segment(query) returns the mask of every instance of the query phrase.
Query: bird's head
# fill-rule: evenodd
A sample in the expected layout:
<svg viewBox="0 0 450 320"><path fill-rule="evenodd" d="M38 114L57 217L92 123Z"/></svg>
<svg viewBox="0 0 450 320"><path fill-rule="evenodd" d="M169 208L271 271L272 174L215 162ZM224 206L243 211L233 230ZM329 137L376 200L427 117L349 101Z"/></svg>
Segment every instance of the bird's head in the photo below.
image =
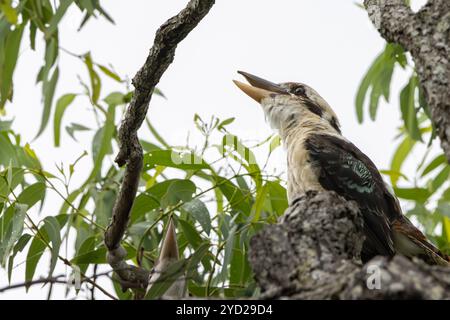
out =
<svg viewBox="0 0 450 320"><path fill-rule="evenodd" d="M234 80L234 82L242 91L255 100L262 106L267 119L272 127L283 133L294 127L307 125L312 127L317 126L324 127L335 132L340 134L339 122L335 113L324 99L313 89L305 84L290 82L276 84L253 75L239 70L238 73L244 76L249 84L244 83Z"/></svg>

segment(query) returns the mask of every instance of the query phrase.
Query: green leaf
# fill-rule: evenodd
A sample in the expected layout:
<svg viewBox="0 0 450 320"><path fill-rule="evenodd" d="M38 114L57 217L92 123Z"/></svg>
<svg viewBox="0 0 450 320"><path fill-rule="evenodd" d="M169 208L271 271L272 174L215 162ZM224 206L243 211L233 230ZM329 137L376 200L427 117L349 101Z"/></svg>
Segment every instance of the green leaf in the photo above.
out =
<svg viewBox="0 0 450 320"><path fill-rule="evenodd" d="M256 199L253 205L252 210L252 222L258 222L260 218L261 212L262 211L267 198L268 186L266 183L265 185L258 189L257 190L256 195Z"/></svg>
<svg viewBox="0 0 450 320"><path fill-rule="evenodd" d="M361 123L363 122L364 109L363 111L364 102L367 92L373 80L379 72L382 67L383 62L384 58L384 51L378 55L372 64L364 77L361 82L358 89L355 102L358 122Z"/></svg>
<svg viewBox="0 0 450 320"><path fill-rule="evenodd" d="M70 5L72 4L73 0L60 0L60 4L58 8L56 10L49 23L49 27L47 28L45 33L47 38L50 38L55 30L57 29L59 23Z"/></svg>
<svg viewBox="0 0 450 320"><path fill-rule="evenodd" d="M279 135L275 135L270 141L269 148L269 153L271 153L277 148L281 145L281 139Z"/></svg>
<svg viewBox="0 0 450 320"><path fill-rule="evenodd" d="M51 261L50 266L49 277L51 277L55 268L58 259L61 242L60 232L61 226L56 218L52 216L49 216L44 219L44 224L43 228L45 229L47 234L49 237L52 246L51 255Z"/></svg>
<svg viewBox="0 0 450 320"><path fill-rule="evenodd" d="M446 217L450 218L450 202L448 201L442 201L442 200L438 202L437 211L438 211L443 215L448 216Z"/></svg>
<svg viewBox="0 0 450 320"><path fill-rule="evenodd" d="M131 219L130 217L131 222L134 222L144 216L144 214L159 207L160 206L159 199L158 199L151 195L145 193L141 193L143 194L138 195L134 201L133 204L130 215Z"/></svg>
<svg viewBox="0 0 450 320"><path fill-rule="evenodd" d="M449 201L450 203L450 187L446 189L443 193L441 199L445 201Z"/></svg>
<svg viewBox="0 0 450 320"><path fill-rule="evenodd" d="M107 251L105 247L103 245L102 247L89 251L85 253L81 253L75 257L71 260L71 263L78 265L89 264L103 264L107 263L106 258Z"/></svg>
<svg viewBox="0 0 450 320"><path fill-rule="evenodd" d="M380 98L382 93L382 88L379 82L376 82L372 87L370 98L369 107L369 114L372 121L376 120L376 115Z"/></svg>
<svg viewBox="0 0 450 320"><path fill-rule="evenodd" d="M161 199L161 207L167 207L173 205L177 205L180 201L185 203L191 201L192 197L196 190L196 186L192 181L188 180L176 180L171 183L167 189L167 191Z"/></svg>
<svg viewBox="0 0 450 320"><path fill-rule="evenodd" d="M287 193L286 189L282 186L281 186L279 182L271 181L267 181L266 184L268 187L268 194L272 212L278 217L284 214L285 211L288 207Z"/></svg>
<svg viewBox="0 0 450 320"><path fill-rule="evenodd" d="M153 93L157 95L163 97L161 98L167 99L167 98L162 91L158 88L154 88L154 89Z"/></svg>
<svg viewBox="0 0 450 320"><path fill-rule="evenodd" d="M59 51L58 43L58 39L57 37L53 37L47 40L46 39L45 59L45 63L44 65L38 73L37 82L43 81L48 79L48 75L52 66L55 64Z"/></svg>
<svg viewBox="0 0 450 320"><path fill-rule="evenodd" d="M412 76L409 81L407 85L403 88L400 94L400 107L402 115L403 120L408 133L413 140L421 140L421 136L416 115L416 110L415 106L416 104L415 99L415 95L418 83L417 76Z"/></svg>
<svg viewBox="0 0 450 320"><path fill-rule="evenodd" d="M0 178L0 198L5 198L10 194L11 190L14 190L19 184L23 182L24 173L24 169L15 167L10 167L10 169L4 170L4 171L0 173L3 177L10 176L10 177L6 179L4 178Z"/></svg>
<svg viewBox="0 0 450 320"><path fill-rule="evenodd" d="M34 22L30 22L29 26L30 32L29 31L30 37L30 46L33 51L35 51L35 41L37 28L35 23Z"/></svg>
<svg viewBox="0 0 450 320"><path fill-rule="evenodd" d="M95 214L97 224L98 224L104 227L107 227L112 217L112 212L116 197L116 191L114 190L107 189L100 192L96 193L95 197L95 205L94 216Z"/></svg>
<svg viewBox="0 0 450 320"><path fill-rule="evenodd" d="M60 145L60 133L61 121L64 113L67 108L74 100L76 96L76 94L65 94L59 98L56 104L55 112L54 117L54 143L55 147L59 147Z"/></svg>
<svg viewBox="0 0 450 320"><path fill-rule="evenodd" d="M98 64L97 65L102 72L109 77L116 81L120 83L122 82L122 80L118 74L113 71L102 65Z"/></svg>
<svg viewBox="0 0 450 320"><path fill-rule="evenodd" d="M13 75L18 57L21 40L23 34L24 26L25 25L21 25L13 31L8 33L6 37L5 45L4 50L5 59L3 61L2 70L0 78L0 110L3 109L6 102L10 97L12 93L12 85Z"/></svg>
<svg viewBox="0 0 450 320"><path fill-rule="evenodd" d="M181 229L186 238L186 239L191 245L194 249L196 249L200 246L203 241L197 230L188 222L182 219L178 219Z"/></svg>
<svg viewBox="0 0 450 320"><path fill-rule="evenodd" d="M107 116L104 127L103 127L99 137L99 142L100 140L99 146L94 162L94 167L90 175L84 184L84 187L90 181L95 178L96 178L101 169L104 157L111 151L111 141L114 135L115 129L114 121L115 119L115 106L109 106L108 109Z"/></svg>
<svg viewBox="0 0 450 320"><path fill-rule="evenodd" d="M17 202L28 205L29 209L30 208L35 205L38 201L42 201L44 197L46 186L45 188L45 183L39 182L36 183L31 185L24 189L21 194L17 197Z"/></svg>
<svg viewBox="0 0 450 320"><path fill-rule="evenodd" d="M396 179L394 180L398 181L400 177L406 179L404 180L409 181L408 177L404 174L403 173L390 170L380 170L380 173L386 175L387 175L392 179Z"/></svg>
<svg viewBox="0 0 450 320"><path fill-rule="evenodd" d="M119 282L120 281L112 281L113 283L114 290L119 300L131 300L135 297L134 296L131 291L132 290L127 290L124 292Z"/></svg>
<svg viewBox="0 0 450 320"><path fill-rule="evenodd" d="M234 225L230 230L226 241L223 260L221 274L222 279L227 279L228 275L228 269L231 259L233 255L233 251L235 238L236 237L235 233L237 229L237 225Z"/></svg>
<svg viewBox="0 0 450 320"><path fill-rule="evenodd" d="M31 235L27 234L23 234L16 243L13 250L13 254L10 257L8 261L8 281L11 282L12 270L13 272L14 266L14 259L17 254L17 253L22 252L25 247L29 241L32 237Z"/></svg>
<svg viewBox="0 0 450 320"><path fill-rule="evenodd" d="M195 251L188 259L187 267L186 268L187 272L186 276L188 277L186 278L193 278L194 275L199 266L200 262L205 260L209 251L210 246L210 242L204 242L198 246ZM205 264L202 265L205 266Z"/></svg>
<svg viewBox="0 0 450 320"><path fill-rule="evenodd" d="M66 131L73 140L77 141L74 135L75 132L78 131L87 131L91 130L90 128L80 124L74 123L72 123L68 126L65 127Z"/></svg>
<svg viewBox="0 0 450 320"><path fill-rule="evenodd" d="M421 177L423 177L431 172L437 168L441 165L445 163L446 163L446 157L444 154L440 154L442 155L439 155L432 160L423 171L421 175Z"/></svg>
<svg viewBox="0 0 450 320"><path fill-rule="evenodd" d="M443 184L449 181L450 169L450 165L446 165L440 172L432 181L429 187L431 193L433 193L437 191Z"/></svg>
<svg viewBox="0 0 450 320"><path fill-rule="evenodd" d="M231 118L229 118L224 120L218 124L218 129L221 130L219 129L224 129L224 127L232 123L233 121L234 123L235 118L233 117Z"/></svg>
<svg viewBox="0 0 450 320"><path fill-rule="evenodd" d="M101 246L93 250L86 252L76 256L70 262L77 265L90 264L107 264L106 255L107 251L104 245ZM130 259L136 256L136 250L128 245L124 243L124 247L127 252L126 260Z"/></svg>
<svg viewBox="0 0 450 320"><path fill-rule="evenodd" d="M388 103L390 96L390 86L395 64L394 59L390 58L392 59L388 59L389 62L385 65L384 69L381 72L378 83L381 88L381 90L382 94L384 98ZM375 119L375 114L373 118Z"/></svg>
<svg viewBox="0 0 450 320"><path fill-rule="evenodd" d="M60 68L56 67L49 81L45 80L43 86L44 104L44 108L40 127L38 132L36 138L40 136L45 129L47 125L50 116L52 104L53 99L59 75L59 69Z"/></svg>
<svg viewBox="0 0 450 320"><path fill-rule="evenodd" d="M24 222L28 206L20 203L14 203L14 214L10 223L6 237L3 238L0 247L0 253L2 253L1 257L1 265L4 266L17 240L21 237L23 230Z"/></svg>
<svg viewBox="0 0 450 320"><path fill-rule="evenodd" d="M169 188L173 184L183 187L184 184L184 189L188 191L187 194L181 194L182 197L185 196L185 200L190 201L192 193L193 187L192 189L191 181L187 180L177 179L169 179L155 184L144 192L138 195L135 200L132 207L131 212L131 221L134 222L140 218L146 213L158 208L162 205L168 205L168 203L162 200L168 201L172 200L178 202L179 199L175 198L171 199L171 195L168 195L169 191ZM174 189L171 189L170 192L173 192ZM177 187L171 187L175 189L179 187Z"/></svg>
<svg viewBox="0 0 450 320"><path fill-rule="evenodd" d="M0 121L0 132L8 131L11 130L11 126L13 121L11 120L9 121Z"/></svg>
<svg viewBox="0 0 450 320"><path fill-rule="evenodd" d="M429 190L424 188L400 188L394 187L395 194L400 198L409 200L413 200L422 203L426 201L429 197L431 195Z"/></svg>
<svg viewBox="0 0 450 320"><path fill-rule="evenodd" d="M173 150L154 150L149 152L144 155L144 166L145 170L151 169L158 165L186 170L193 170L208 169L209 165L200 157L192 153L185 153L177 152Z"/></svg>
<svg viewBox="0 0 450 320"><path fill-rule="evenodd" d="M34 237L27 254L26 264L25 271L25 281L28 282L32 280L38 263L47 247L47 245L49 242L49 237L47 233L46 229L43 225ZM55 217L61 229L67 222L69 215L65 214L60 214ZM29 285L26 286L28 291Z"/></svg>
<svg viewBox="0 0 450 320"><path fill-rule="evenodd" d="M230 181L228 179L218 176L214 177L214 178L218 187L223 194L227 199L231 207L235 211L240 212L248 216L251 210L251 204L252 196L250 191L244 192Z"/></svg>
<svg viewBox="0 0 450 320"><path fill-rule="evenodd" d="M209 235L212 227L211 226L211 219L210 214L206 206L201 200L197 199L194 199L184 204L182 208L196 220L199 222L202 227L203 230Z"/></svg>
<svg viewBox="0 0 450 320"><path fill-rule="evenodd" d="M248 257L248 250L246 247L247 240L245 239L246 235L241 232L235 236L237 237L234 242L233 254L230 263L230 285L236 285L242 287L249 287L249 284L254 282L252 277L251 268L249 264Z"/></svg>
<svg viewBox="0 0 450 320"><path fill-rule="evenodd" d="M231 156L241 164L242 164L247 171L255 182L257 189L262 185L262 180L261 171L257 163L256 158L253 152L247 147L242 143L238 137L233 135L228 134L223 136L222 143L222 152L224 152L224 156ZM239 155L239 157L235 157L233 153L225 154L226 148L230 149Z"/></svg>
<svg viewBox="0 0 450 320"><path fill-rule="evenodd" d="M113 92L103 99L108 105L112 106L116 106L121 105L126 103L124 94L120 92Z"/></svg>
<svg viewBox="0 0 450 320"><path fill-rule="evenodd" d="M396 62L403 66L404 58L405 60L404 52L401 46L394 44L386 44L384 51L377 56L361 82L357 93L355 102L358 122L362 123L364 111L363 109L366 96L370 87L371 91L369 105L369 113L372 120L375 120L380 98L382 95L389 102L391 80Z"/></svg>
<svg viewBox="0 0 450 320"><path fill-rule="evenodd" d="M87 237L81 244L76 254L77 257L81 256L89 252L91 252L95 250L95 246L97 242L97 237L95 236L90 236L92 237ZM78 264L82 273L86 273L85 272L90 264Z"/></svg>
<svg viewBox="0 0 450 320"><path fill-rule="evenodd" d="M86 53L84 57L84 61L86 66L87 67L90 79L91 85L92 94L91 97L93 104L97 104L100 96L101 85L101 81L100 78L97 73L94 69L94 67L92 59L90 53Z"/></svg>
<svg viewBox="0 0 450 320"><path fill-rule="evenodd" d="M8 22L13 25L17 24L18 18L17 12L16 11L11 5L9 1L2 1L4 2L0 2L0 9L3 14Z"/></svg>
<svg viewBox="0 0 450 320"><path fill-rule="evenodd" d="M405 160L408 156L413 148L416 142L415 140L408 136L405 136L404 140L400 144L395 152L391 162L391 166L390 170L394 172L401 172L401 168ZM399 178L398 176L391 176L391 182L393 186L396 186L397 182Z"/></svg>
<svg viewBox="0 0 450 320"><path fill-rule="evenodd" d="M38 263L42 256L42 255L47 247L45 242L48 242L48 237L45 231L41 228L38 234L34 237L27 254L26 264L25 271L25 281L28 282L32 280ZM43 239L39 238L42 234ZM28 291L29 285L26 286Z"/></svg>
<svg viewBox="0 0 450 320"><path fill-rule="evenodd" d="M448 217L443 217L443 232L446 236L446 239L447 243L450 243L450 218Z"/></svg>

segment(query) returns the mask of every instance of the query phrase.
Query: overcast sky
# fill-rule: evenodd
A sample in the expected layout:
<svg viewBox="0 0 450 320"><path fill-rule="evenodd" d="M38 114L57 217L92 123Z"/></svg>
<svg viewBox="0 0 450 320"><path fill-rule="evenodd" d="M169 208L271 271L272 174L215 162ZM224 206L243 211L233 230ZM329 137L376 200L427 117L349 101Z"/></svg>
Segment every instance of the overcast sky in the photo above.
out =
<svg viewBox="0 0 450 320"><path fill-rule="evenodd" d="M377 122L366 121L362 126L357 123L354 104L355 94L361 79L374 58L383 48L385 43L371 24L365 11L355 5L353 0L338 1L334 0L219 0L195 30L179 45L174 62L163 76L158 86L167 96L167 100L157 97L152 100L149 112L150 119L171 145L184 144L188 132L194 130L193 117L196 113L207 119L213 114L223 119L231 117L237 118L229 129L244 139L255 140L266 138L271 132L258 105L236 88L231 80L240 79L235 70L244 70L276 82L296 81L305 83L316 89L336 111L342 126L343 134L369 156L380 169L387 168L396 145L393 141L400 119L398 104L398 89L403 86L408 72L394 74L391 103L380 106ZM132 78L145 60L156 30L165 20L175 14L186 4L187 0L135 0L119 1L102 1L104 7L115 20L115 26L101 18L89 22L80 33L76 31L82 17L75 8L70 11L60 25L60 47L80 54L91 51L94 61L104 64L112 64L118 73ZM78 144L63 131L61 148L53 148L52 119L43 135L37 141L32 141L38 130L42 111L40 87L35 86L35 77L44 57L40 38L37 52L30 51L27 34L22 44L20 61L15 72L14 103L7 106L8 117L14 117L14 130L22 134L23 140L31 143L47 170L55 172L55 162L72 163L84 150L90 150L90 134L80 134ZM61 73L55 97L71 92L81 92L77 75L87 80L85 68L78 60L60 52ZM81 100L77 100L66 113L63 123L63 127L72 121L95 127L89 106ZM35 286L26 295L23 289L12 290L0 295L0 298L45 298L47 291ZM80 163L81 174L75 176L74 187L85 179L89 168L89 158ZM24 263L14 270L13 282L21 282L24 278ZM122 87L109 80L103 82L102 92L107 93ZM276 168L285 166L285 162L277 158L270 164ZM0 287L7 285L5 272L0 270ZM63 298L64 288L55 288L55 297ZM59 200L53 205L45 204L49 210L58 210ZM48 270L44 263L39 269L42 275ZM16 264L24 260L24 255L16 258ZM416 7L425 1L414 1Z"/></svg>

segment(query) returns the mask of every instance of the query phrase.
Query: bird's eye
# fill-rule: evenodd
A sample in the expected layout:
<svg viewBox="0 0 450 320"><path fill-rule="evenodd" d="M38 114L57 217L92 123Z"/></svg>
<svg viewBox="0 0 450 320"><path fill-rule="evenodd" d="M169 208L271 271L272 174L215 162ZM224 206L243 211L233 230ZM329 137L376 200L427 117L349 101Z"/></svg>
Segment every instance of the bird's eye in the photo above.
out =
<svg viewBox="0 0 450 320"><path fill-rule="evenodd" d="M305 95L305 88L302 86L298 86L294 88L291 91L292 93L296 95L303 96Z"/></svg>

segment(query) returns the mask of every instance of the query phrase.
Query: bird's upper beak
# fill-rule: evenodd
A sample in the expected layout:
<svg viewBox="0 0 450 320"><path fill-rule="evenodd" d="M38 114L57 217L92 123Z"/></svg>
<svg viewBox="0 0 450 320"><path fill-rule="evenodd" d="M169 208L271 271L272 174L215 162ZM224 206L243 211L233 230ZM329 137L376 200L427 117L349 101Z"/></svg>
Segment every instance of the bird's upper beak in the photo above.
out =
<svg viewBox="0 0 450 320"><path fill-rule="evenodd" d="M265 98L269 97L270 95L277 94L286 94L287 90L279 85L256 76L242 71L238 71L238 73L244 76L250 85L241 82L236 80L232 80L242 91L255 100L259 103Z"/></svg>

